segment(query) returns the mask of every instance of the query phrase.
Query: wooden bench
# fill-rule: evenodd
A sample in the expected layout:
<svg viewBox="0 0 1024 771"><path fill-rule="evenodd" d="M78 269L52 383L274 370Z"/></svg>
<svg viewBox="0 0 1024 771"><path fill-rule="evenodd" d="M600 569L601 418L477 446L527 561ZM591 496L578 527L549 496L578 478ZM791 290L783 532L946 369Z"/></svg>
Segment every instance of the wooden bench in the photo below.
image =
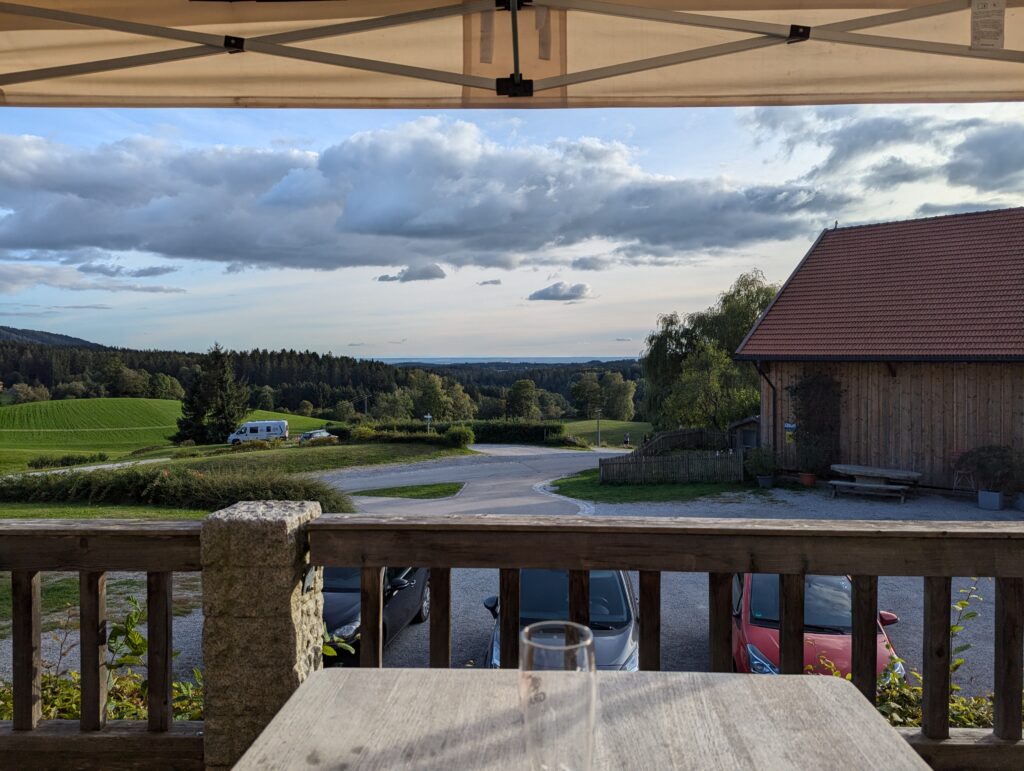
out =
<svg viewBox="0 0 1024 771"><path fill-rule="evenodd" d="M901 505L905 500L905 495L910 488L909 485L901 485L835 480L830 480L831 490L831 497L835 498L838 492L842 490L853 493L880 495L899 496Z"/></svg>

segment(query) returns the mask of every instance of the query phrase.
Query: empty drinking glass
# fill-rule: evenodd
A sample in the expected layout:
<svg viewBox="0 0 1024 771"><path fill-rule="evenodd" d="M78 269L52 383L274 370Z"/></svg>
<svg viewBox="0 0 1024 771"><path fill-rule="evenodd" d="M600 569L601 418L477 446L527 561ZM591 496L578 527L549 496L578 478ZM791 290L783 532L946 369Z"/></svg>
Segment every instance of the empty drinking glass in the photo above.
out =
<svg viewBox="0 0 1024 771"><path fill-rule="evenodd" d="M525 724L528 754L532 768L536 771L589 771L592 764L597 695L596 690L596 667L593 634L588 627L571 622L554 621L531 624L522 630L520 644L520 698Z"/></svg>

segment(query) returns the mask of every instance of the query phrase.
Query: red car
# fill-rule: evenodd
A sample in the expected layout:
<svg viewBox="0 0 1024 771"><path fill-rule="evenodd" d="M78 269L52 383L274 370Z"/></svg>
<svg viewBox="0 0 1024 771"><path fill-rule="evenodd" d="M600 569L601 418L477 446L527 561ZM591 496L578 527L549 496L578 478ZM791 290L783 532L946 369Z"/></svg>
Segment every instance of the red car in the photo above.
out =
<svg viewBox="0 0 1024 771"><path fill-rule="evenodd" d="M779 579L775 574L746 573L733 575L733 658L736 671L745 673L779 674ZM849 576L806 575L805 580L805 621L804 664L817 674L831 674L828 667L821 662L822 655L844 675L851 671L852 628L852 590ZM889 665L890 659L897 655L884 627L896 623L899 617L883 610L879 615L877 642L877 664L879 676ZM897 676L905 675L903 665L897 661L892 668Z"/></svg>

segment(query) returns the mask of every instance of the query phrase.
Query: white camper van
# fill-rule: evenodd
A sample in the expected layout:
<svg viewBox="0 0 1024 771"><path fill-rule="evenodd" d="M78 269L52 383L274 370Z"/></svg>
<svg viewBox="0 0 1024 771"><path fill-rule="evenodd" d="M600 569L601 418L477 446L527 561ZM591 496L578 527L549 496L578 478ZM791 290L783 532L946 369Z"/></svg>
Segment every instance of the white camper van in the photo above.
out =
<svg viewBox="0 0 1024 771"><path fill-rule="evenodd" d="M239 444L244 442L257 440L268 441L276 439L289 439L288 422L284 420L271 420L269 421L248 421L239 426L227 439L228 444Z"/></svg>

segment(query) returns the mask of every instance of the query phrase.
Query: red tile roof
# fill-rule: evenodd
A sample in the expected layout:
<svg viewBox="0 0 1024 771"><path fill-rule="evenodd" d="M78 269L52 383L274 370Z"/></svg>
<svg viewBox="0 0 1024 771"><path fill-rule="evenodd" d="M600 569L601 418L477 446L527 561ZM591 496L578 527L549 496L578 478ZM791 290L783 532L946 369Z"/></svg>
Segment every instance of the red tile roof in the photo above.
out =
<svg viewBox="0 0 1024 771"><path fill-rule="evenodd" d="M1024 208L1008 209L825 230L781 290L769 309L737 350L737 359L971 360L1024 360Z"/></svg>

